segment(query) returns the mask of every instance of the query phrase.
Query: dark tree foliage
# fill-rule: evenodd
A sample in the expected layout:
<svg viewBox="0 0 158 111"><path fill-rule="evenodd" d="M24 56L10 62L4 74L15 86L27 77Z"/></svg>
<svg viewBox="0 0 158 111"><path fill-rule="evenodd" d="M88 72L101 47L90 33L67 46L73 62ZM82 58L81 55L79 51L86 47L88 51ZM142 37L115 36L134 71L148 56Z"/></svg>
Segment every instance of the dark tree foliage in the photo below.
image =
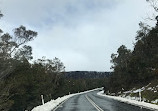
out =
<svg viewBox="0 0 158 111"><path fill-rule="evenodd" d="M55 99L60 96L66 95L66 94L78 92L99 87L100 87L106 84L107 78L93 79L88 78L84 78L77 80L68 78L64 78L65 67L63 63L59 59L55 57L53 60L49 59L46 59L46 57L42 57L42 59L38 59L32 63L28 62L33 58L32 53L32 47L25 44L32 40L37 36L37 32L29 30L27 30L25 26L20 26L20 27L13 30L14 31L14 35L10 35L9 33L3 33L2 29L1 31L0 29L0 111L19 111L30 110L34 107L38 105L41 105L41 95L44 95L44 98L45 102L52 100L50 99ZM0 12L0 17L4 16Z"/></svg>
<svg viewBox="0 0 158 111"><path fill-rule="evenodd" d="M122 89L124 89L128 90L136 85L142 86L147 84L153 80L158 78L158 28L157 23L155 27L151 27L141 22L139 25L141 30L137 31L136 40L136 44L135 42L133 51L128 50L124 45L120 46L120 48L118 48L117 54L112 54L111 57L111 61L113 64L112 68L115 70L110 78L110 86L109 88L111 92L115 92L122 91ZM150 2L155 2L151 0Z"/></svg>
<svg viewBox="0 0 158 111"><path fill-rule="evenodd" d="M118 54L112 54L111 56L112 60L110 61L114 64L111 68L115 69L114 70L114 71L111 76L110 81L110 87L111 87L116 90L119 89L121 88L119 87L124 87L125 89L126 85L123 83L130 82L127 79L127 72L128 72L127 68L130 61L130 58L132 54L130 50L126 48L127 47L123 45L119 47L117 53Z"/></svg>

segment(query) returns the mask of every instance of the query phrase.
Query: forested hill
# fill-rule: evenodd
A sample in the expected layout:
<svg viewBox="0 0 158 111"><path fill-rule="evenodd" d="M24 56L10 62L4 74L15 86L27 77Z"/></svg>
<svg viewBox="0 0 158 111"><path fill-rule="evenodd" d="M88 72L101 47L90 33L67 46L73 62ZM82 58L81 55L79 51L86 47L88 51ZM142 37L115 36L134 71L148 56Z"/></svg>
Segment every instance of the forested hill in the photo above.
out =
<svg viewBox="0 0 158 111"><path fill-rule="evenodd" d="M89 71L69 71L71 72L66 72L65 75L66 78L80 79L83 78L81 79L85 78L92 79L102 78L109 77L109 75L112 73L110 72L103 72Z"/></svg>

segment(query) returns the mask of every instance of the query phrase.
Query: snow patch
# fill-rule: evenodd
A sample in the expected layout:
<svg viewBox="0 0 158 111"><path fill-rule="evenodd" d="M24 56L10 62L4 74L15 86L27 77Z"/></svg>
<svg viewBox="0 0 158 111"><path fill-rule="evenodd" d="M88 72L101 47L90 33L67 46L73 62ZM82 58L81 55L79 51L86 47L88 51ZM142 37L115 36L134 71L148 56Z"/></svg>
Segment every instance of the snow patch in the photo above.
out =
<svg viewBox="0 0 158 111"><path fill-rule="evenodd" d="M140 89L136 89L138 90L133 91L133 93L136 93L144 91L146 89L143 87Z"/></svg>
<svg viewBox="0 0 158 111"><path fill-rule="evenodd" d="M158 99L157 99L153 101L150 101L155 104L158 103Z"/></svg>

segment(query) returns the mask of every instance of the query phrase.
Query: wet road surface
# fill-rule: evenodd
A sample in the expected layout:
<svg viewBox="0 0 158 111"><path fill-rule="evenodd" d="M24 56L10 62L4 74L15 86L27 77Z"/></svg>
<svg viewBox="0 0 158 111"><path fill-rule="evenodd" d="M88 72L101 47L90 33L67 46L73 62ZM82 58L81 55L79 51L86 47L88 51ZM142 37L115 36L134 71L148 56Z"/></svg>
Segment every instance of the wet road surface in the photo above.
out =
<svg viewBox="0 0 158 111"><path fill-rule="evenodd" d="M97 92L99 91L95 91L87 93L74 96L70 98L65 102L62 104L55 110L53 111L154 111L152 110L146 109L138 107L139 106L135 106L128 104L124 103L111 99L97 95Z"/></svg>

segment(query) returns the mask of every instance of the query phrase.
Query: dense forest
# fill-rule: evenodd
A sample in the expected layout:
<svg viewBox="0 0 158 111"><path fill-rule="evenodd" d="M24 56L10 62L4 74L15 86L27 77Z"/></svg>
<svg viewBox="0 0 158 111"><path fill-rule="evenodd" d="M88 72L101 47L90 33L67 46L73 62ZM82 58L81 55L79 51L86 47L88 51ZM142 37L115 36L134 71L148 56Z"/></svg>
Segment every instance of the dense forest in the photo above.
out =
<svg viewBox="0 0 158 111"><path fill-rule="evenodd" d="M83 91L91 89L98 87L101 87L106 84L107 80L108 77L105 76L101 78L85 78L87 77L75 79L67 76L65 76L65 67L63 63L57 58L55 56L53 60L49 59L46 59L46 57L42 57L41 59L38 59L33 62L29 63L31 62L29 61L33 59L32 52L32 47L27 45L27 43L33 40L37 37L37 32L30 30L26 29L26 27L22 26L18 27L20 28L15 28L13 31L13 35L8 34L10 33L5 33L1 28L0 33L0 111L19 111L30 110L34 107L42 104L41 101L41 95L45 96L44 97L45 102L52 100L50 99L55 99L58 97L72 93ZM1 18L4 15L0 13Z"/></svg>
<svg viewBox="0 0 158 111"><path fill-rule="evenodd" d="M70 72L65 72L65 77L67 78L80 79L84 78L83 79L87 78L92 79L96 79L109 77L111 74L111 72L103 72L89 71L68 71Z"/></svg>
<svg viewBox="0 0 158 111"><path fill-rule="evenodd" d="M109 82L110 82L108 88L111 92L115 92L116 93L120 91L122 91L122 89L127 90L129 90L136 86L139 87L144 86L154 81L157 83L158 83L158 81L156 81L158 79L158 16L155 16L155 19L149 19L156 21L156 25L152 27L149 25L145 23L140 22L139 25L140 29L137 32L135 39L134 48L133 50L127 49L128 48L124 45L120 46L118 49L116 54L113 53L111 56L111 63L113 63L113 66L111 67L114 71L111 76ZM157 6L154 5L155 1L151 0L147 0L147 3L148 1L157 13L158 11L158 10Z"/></svg>

